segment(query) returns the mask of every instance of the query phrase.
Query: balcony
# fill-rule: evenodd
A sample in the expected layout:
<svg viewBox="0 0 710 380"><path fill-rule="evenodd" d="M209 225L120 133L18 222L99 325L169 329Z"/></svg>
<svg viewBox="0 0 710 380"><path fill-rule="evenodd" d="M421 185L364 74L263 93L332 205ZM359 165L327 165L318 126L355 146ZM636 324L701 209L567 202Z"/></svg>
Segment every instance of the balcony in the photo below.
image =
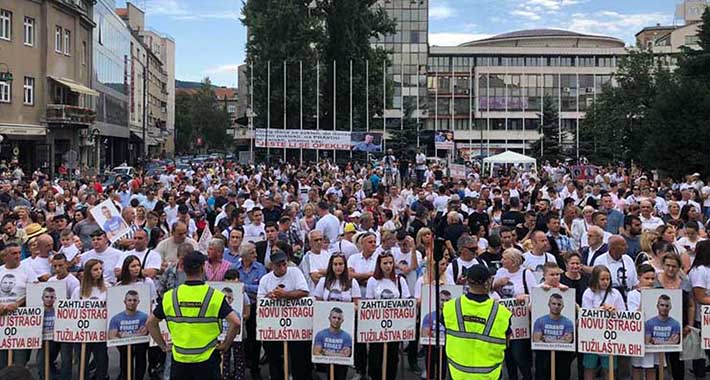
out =
<svg viewBox="0 0 710 380"><path fill-rule="evenodd" d="M94 110L76 106L61 104L48 104L47 109L46 120L48 124L59 124L85 126L87 127L95 123L96 118L96 114Z"/></svg>

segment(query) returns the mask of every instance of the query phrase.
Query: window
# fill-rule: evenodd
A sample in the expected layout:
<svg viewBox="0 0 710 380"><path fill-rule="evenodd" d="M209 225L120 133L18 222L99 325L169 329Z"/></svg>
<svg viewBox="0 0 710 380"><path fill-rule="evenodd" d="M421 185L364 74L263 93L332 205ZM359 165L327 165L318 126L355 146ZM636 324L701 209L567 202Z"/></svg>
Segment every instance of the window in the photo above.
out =
<svg viewBox="0 0 710 380"><path fill-rule="evenodd" d="M11 40L11 27L12 13L9 11L0 8L0 39Z"/></svg>
<svg viewBox="0 0 710 380"><path fill-rule="evenodd" d="M0 103L10 103L11 95L11 90L10 83L6 82L0 82Z"/></svg>
<svg viewBox="0 0 710 380"><path fill-rule="evenodd" d="M65 55L71 55L71 33L69 30L65 30L64 33L64 42L63 51Z"/></svg>
<svg viewBox="0 0 710 380"><path fill-rule="evenodd" d="M82 41L82 42L81 61L82 65L86 65L87 51L87 45L86 41Z"/></svg>
<svg viewBox="0 0 710 380"><path fill-rule="evenodd" d="M55 30L55 52L60 53L62 52L62 28L58 26L57 26Z"/></svg>
<svg viewBox="0 0 710 380"><path fill-rule="evenodd" d="M34 78L29 77L25 77L24 80L24 84L23 88L24 92L24 104L27 105L34 105L34 82L35 82Z"/></svg>
<svg viewBox="0 0 710 380"><path fill-rule="evenodd" d="M24 44L28 46L33 46L35 37L34 36L34 29L35 21L34 19L29 17L25 17L24 20Z"/></svg>

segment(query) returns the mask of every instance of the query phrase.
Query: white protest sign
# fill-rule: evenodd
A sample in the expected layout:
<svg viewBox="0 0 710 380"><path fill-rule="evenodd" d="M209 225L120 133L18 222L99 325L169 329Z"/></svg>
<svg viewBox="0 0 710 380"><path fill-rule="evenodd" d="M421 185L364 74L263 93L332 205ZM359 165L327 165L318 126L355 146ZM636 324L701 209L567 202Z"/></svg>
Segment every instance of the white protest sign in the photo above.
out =
<svg viewBox="0 0 710 380"><path fill-rule="evenodd" d="M314 303L314 298L310 297L296 299L281 299L277 300L265 298L257 299L257 332L257 339L263 341L308 341L312 340Z"/></svg>
<svg viewBox="0 0 710 380"><path fill-rule="evenodd" d="M512 298L508 299L503 299L498 302L506 307L512 313L510 327L512 333L510 339L514 340L529 339L530 337L530 323L529 300L521 301Z"/></svg>
<svg viewBox="0 0 710 380"><path fill-rule="evenodd" d="M437 324L440 332L439 337L439 341L441 345L445 345L445 329L443 325L436 316L436 300L435 285L422 285L421 296L421 300L420 337L419 343L423 345L436 345L436 327L433 325ZM454 300L463 294L463 287L458 285L440 285L439 289L440 313L443 313L443 304L449 301Z"/></svg>
<svg viewBox="0 0 710 380"><path fill-rule="evenodd" d="M167 326L167 322L165 320L161 320L159 323L159 329L164 341L168 346L172 343L170 333ZM158 345L156 341L150 335L150 347L155 347Z"/></svg>
<svg viewBox="0 0 710 380"><path fill-rule="evenodd" d="M575 335L575 289L571 288L564 291L554 288L547 290L537 287L532 289L532 349L537 350L566 351L576 352Z"/></svg>
<svg viewBox="0 0 710 380"><path fill-rule="evenodd" d="M244 297L243 284L234 282L207 282L207 284L216 290L221 291L241 322L234 341L242 341L242 328L245 323L242 312L243 312ZM229 323L225 320L221 321L223 325L222 332L218 339L223 342L229 327Z"/></svg>
<svg viewBox="0 0 710 380"><path fill-rule="evenodd" d="M96 222L106 234L108 239L113 243L118 240L130 231L130 228L122 217L120 213L111 200L108 199L90 209L90 213L94 218Z"/></svg>
<svg viewBox="0 0 710 380"><path fill-rule="evenodd" d="M150 291L147 284L134 284L132 285L112 287L108 289L107 300L108 317L107 332L107 347L145 343L149 342L148 331L146 325L151 306Z"/></svg>
<svg viewBox="0 0 710 380"><path fill-rule="evenodd" d="M59 342L84 343L105 342L107 339L107 316L106 301L96 300L58 300L55 312L54 340Z"/></svg>
<svg viewBox="0 0 710 380"><path fill-rule="evenodd" d="M200 252L206 253L208 250L209 243L213 236L209 226L205 226L198 242L198 247L199 245Z"/></svg>
<svg viewBox="0 0 710 380"><path fill-rule="evenodd" d="M43 340L54 340L55 304L57 299L67 299L66 283L62 281L51 281L49 282L32 283L27 285L27 296L26 303L28 307L39 307L43 308L44 317L43 328Z"/></svg>
<svg viewBox="0 0 710 380"><path fill-rule="evenodd" d="M375 300L361 300L359 304L358 321L357 341L361 343L370 343L403 341L410 341L416 339L416 319L417 311L416 300L412 299L379 299Z"/></svg>
<svg viewBox="0 0 710 380"><path fill-rule="evenodd" d="M644 317L646 352L682 352L682 314L683 310L682 301L682 289L641 289L641 304Z"/></svg>
<svg viewBox="0 0 710 380"><path fill-rule="evenodd" d="M582 353L590 353L604 355L643 357L645 353L644 340L644 325L641 311L618 311L613 313L599 309L580 309L580 314L578 320L578 351Z"/></svg>
<svg viewBox="0 0 710 380"><path fill-rule="evenodd" d="M261 148L265 147L274 148L292 148L336 150L351 150L351 132L324 130L302 130L280 129L265 129L257 128L255 135L255 146Z"/></svg>
<svg viewBox="0 0 710 380"><path fill-rule="evenodd" d="M343 302L319 302L315 302L315 315L319 316L313 320L312 363L348 365L353 365L354 352L355 312L353 303Z"/></svg>
<svg viewBox="0 0 710 380"><path fill-rule="evenodd" d="M705 350L710 349L710 305L697 305L702 307L700 316L701 320L701 328L702 348Z"/></svg>
<svg viewBox="0 0 710 380"><path fill-rule="evenodd" d="M0 350L37 349L42 347L43 312L41 307L22 307L0 317Z"/></svg>

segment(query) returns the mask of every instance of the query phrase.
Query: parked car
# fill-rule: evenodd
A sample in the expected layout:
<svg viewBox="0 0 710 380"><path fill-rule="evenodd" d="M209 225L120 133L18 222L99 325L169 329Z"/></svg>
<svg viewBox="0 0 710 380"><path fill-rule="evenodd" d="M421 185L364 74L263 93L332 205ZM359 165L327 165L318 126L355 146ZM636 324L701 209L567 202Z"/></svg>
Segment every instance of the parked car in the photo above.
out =
<svg viewBox="0 0 710 380"><path fill-rule="evenodd" d="M111 172L114 174L121 175L125 175L130 177L131 178L135 176L136 172L134 168L130 166L121 166L117 167L114 167Z"/></svg>

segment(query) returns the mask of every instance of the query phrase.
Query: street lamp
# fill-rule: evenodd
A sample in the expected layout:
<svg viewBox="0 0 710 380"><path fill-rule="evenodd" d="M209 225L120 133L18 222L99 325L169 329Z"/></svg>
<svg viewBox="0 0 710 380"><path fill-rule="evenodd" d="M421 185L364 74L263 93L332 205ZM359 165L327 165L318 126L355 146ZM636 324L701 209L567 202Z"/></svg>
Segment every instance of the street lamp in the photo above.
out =
<svg viewBox="0 0 710 380"><path fill-rule="evenodd" d="M256 116L257 116L255 112L253 112L252 106L248 106L246 110L246 115L248 119L250 134L250 159L253 163L254 161L254 142L256 137L255 134L253 121Z"/></svg>
<svg viewBox="0 0 710 380"><path fill-rule="evenodd" d="M91 134L93 139L95 140L94 145L95 143L96 155L96 174L98 175L100 172L100 148L101 150L100 141L100 131L97 127L96 129L93 129Z"/></svg>

